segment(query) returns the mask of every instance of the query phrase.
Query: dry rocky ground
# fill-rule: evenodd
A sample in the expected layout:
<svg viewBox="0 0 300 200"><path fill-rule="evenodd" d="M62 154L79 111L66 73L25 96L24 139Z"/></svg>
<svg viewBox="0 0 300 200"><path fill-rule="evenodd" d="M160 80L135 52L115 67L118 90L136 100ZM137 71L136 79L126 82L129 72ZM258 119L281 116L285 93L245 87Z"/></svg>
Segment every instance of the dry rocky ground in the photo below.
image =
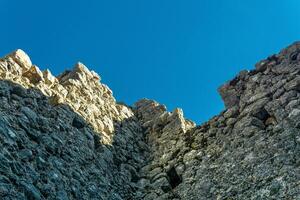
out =
<svg viewBox="0 0 300 200"><path fill-rule="evenodd" d="M295 43L280 52L256 64L254 70L240 72L236 77L218 88L226 106L225 110L204 124L197 126L191 121L184 118L182 109L176 109L172 112L168 112L165 106L152 100L142 99L132 107L116 102L110 89L100 82L100 76L89 70L81 63L77 63L73 69L54 77L49 70L41 71L22 50L18 50L4 57L0 61L0 199L6 200L11 199L55 199L59 200L76 199L101 199L106 200L137 199L154 200L159 199L190 200L215 199L219 200L248 199L300 199L300 43Z"/></svg>

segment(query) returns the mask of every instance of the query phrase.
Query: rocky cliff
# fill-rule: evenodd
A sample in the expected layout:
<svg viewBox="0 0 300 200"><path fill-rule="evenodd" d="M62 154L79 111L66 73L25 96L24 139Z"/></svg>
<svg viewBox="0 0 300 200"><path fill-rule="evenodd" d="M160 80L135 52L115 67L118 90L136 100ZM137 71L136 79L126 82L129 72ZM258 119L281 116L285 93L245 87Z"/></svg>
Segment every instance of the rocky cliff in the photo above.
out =
<svg viewBox="0 0 300 200"><path fill-rule="evenodd" d="M191 200L214 199L300 199L300 133L300 43L295 43L278 53L256 64L253 70L240 72L236 77L219 88L219 92L223 99L226 107L224 111L207 122L199 126L183 117L182 109L176 109L172 112L168 112L165 106L151 100L143 99L135 103L132 107L116 103L111 90L100 82L100 77L81 63L77 63L72 70L66 71L55 78L49 70L41 71L22 50L17 50L0 60L0 175L0 199L101 199L105 200L138 199L152 200L157 199Z"/></svg>

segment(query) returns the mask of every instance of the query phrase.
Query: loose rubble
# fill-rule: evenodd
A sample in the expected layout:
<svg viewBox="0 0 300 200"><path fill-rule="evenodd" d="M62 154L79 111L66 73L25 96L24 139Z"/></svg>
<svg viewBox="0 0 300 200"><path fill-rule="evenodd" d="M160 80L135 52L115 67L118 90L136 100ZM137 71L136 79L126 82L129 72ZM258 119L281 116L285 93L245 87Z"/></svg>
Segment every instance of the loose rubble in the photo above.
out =
<svg viewBox="0 0 300 200"><path fill-rule="evenodd" d="M100 82L101 78L81 63L77 63L72 70L68 70L56 77L48 70L40 70L22 50L18 50L0 59L0 145L0 199L101 199L105 200L138 199L152 200L157 199L191 200L218 199L300 199L300 99L300 43L295 43L280 52L256 64L253 70L240 72L236 77L219 88L219 92L227 109L204 124L197 126L191 121L184 118L182 110L178 108L169 113L164 105L148 99L143 99L135 103L132 107L117 103L108 87Z"/></svg>

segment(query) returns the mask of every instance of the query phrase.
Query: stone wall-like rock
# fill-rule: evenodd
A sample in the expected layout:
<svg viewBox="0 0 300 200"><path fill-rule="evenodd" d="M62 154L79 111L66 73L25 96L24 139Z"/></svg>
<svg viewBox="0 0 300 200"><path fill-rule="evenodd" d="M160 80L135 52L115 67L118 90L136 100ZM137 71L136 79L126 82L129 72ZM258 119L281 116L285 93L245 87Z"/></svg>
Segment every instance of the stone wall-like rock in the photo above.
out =
<svg viewBox="0 0 300 200"><path fill-rule="evenodd" d="M168 112L165 106L148 99L142 99L130 107L116 102L110 89L100 82L100 77L94 72L89 70L81 63L77 63L73 69L54 77L49 70L42 71L30 61L29 57L20 49L0 60L0 145L0 199L7 199L143 199L147 200L158 199L190 200L217 199L300 199L300 134L300 100L300 43L295 43L278 53L257 63L254 70L240 72L236 77L219 88L219 92L227 109L207 122L199 126L183 117L183 111L177 108L172 112Z"/></svg>
<svg viewBox="0 0 300 200"><path fill-rule="evenodd" d="M93 71L89 71L82 63L77 63L72 70L67 70L57 77L54 77L49 70L41 71L37 66L30 64L32 63L28 55L21 50L16 50L16 51L6 56L4 59L0 60L0 77L6 80L10 80L23 86L26 88L36 88L51 98L50 100L51 104L55 105L63 103L68 104L72 109L83 117L94 129L96 131L102 134L102 139L105 144L111 144L114 130L114 121L120 121L132 117L133 115L132 111L125 106L117 104L112 94L112 91L104 84L100 83L100 76Z"/></svg>
<svg viewBox="0 0 300 200"><path fill-rule="evenodd" d="M300 128L299 124L300 114L300 43L295 43L279 53L259 62L254 70L240 72L237 77L220 87L219 91L226 106L226 110L200 126L195 127L191 126L185 130L186 125L181 113L177 110L170 114L163 109L156 109L162 107L152 102L137 102L136 109L139 119L143 121L143 113L158 113L149 117L155 121L142 124L147 127L146 133L148 144L152 151L152 156L147 166L141 169L141 174L145 180L141 179L143 187L142 193L146 194L142 199L186 199L190 200L221 199L300 199L300 193L299 181L300 177ZM150 109L148 105L153 105Z"/></svg>
<svg viewBox="0 0 300 200"><path fill-rule="evenodd" d="M141 152L145 150L132 140L143 141L141 129L134 118L129 119L114 127L118 129L112 145L101 144L100 135L93 130L80 115L73 111L70 106L63 104L54 106L49 103L49 97L34 89L26 89L19 85L9 81L0 81L0 143L1 147L0 152L0 199L99 199L130 199L135 189L131 184L135 174L130 175L130 170L135 171L141 166L143 158Z"/></svg>

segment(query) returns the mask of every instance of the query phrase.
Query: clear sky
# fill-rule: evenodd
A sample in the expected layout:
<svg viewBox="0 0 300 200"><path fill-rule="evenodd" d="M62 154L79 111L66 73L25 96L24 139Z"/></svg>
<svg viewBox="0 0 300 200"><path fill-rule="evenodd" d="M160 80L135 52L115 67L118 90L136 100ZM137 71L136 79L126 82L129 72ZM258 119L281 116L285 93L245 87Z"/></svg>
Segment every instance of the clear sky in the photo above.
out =
<svg viewBox="0 0 300 200"><path fill-rule="evenodd" d="M226 81L232 78L240 71L244 69L251 69L257 61L277 52L282 48L295 41L300 39L300 1L296 0L152 0L104 0L52 0L47 1L35 0L28 1L1 0L0 18L1 22L0 36L1 40L0 54L4 55L15 49L20 48L26 51L30 56L33 62L43 69L49 68L55 75L70 67L79 60L100 74L103 83L107 84L112 89L117 100L130 104L144 97L154 99L165 105L171 110L177 107L183 108L185 116L200 124L220 112L224 106L217 92L217 88Z"/></svg>

